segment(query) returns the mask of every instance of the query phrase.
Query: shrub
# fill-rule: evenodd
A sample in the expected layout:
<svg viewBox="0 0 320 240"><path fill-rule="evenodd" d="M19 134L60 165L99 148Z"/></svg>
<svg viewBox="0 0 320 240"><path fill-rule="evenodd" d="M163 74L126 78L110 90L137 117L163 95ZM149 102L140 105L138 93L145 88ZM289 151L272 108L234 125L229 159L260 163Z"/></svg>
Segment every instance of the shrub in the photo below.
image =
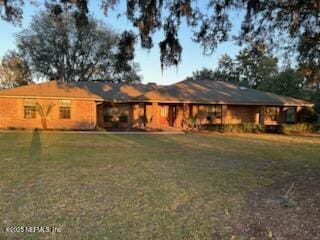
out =
<svg viewBox="0 0 320 240"><path fill-rule="evenodd" d="M298 118L299 122L304 122L309 123L316 122L317 120L317 114L316 112L313 108L309 107L308 108L304 108L300 110L298 114Z"/></svg>
<svg viewBox="0 0 320 240"><path fill-rule="evenodd" d="M285 134L300 134L313 132L313 126L309 124L305 123L300 123L298 124L286 124L282 125L282 127L281 132Z"/></svg>
<svg viewBox="0 0 320 240"><path fill-rule="evenodd" d="M197 118L195 117L190 117L188 120L188 126L192 129L196 128L197 126Z"/></svg>
<svg viewBox="0 0 320 240"><path fill-rule="evenodd" d="M203 126L205 130L206 129L212 131L226 132L241 133L254 133L265 132L265 126L260 124L246 123L242 123L244 124L228 124L220 125L214 124L212 125L208 124Z"/></svg>
<svg viewBox="0 0 320 240"><path fill-rule="evenodd" d="M257 132L262 132L260 133L265 132L266 132L266 130L265 125L261 124L257 124L256 127Z"/></svg>
<svg viewBox="0 0 320 240"><path fill-rule="evenodd" d="M236 127L230 124L225 124L224 126L223 124L222 131L223 132L233 132L237 129L234 128Z"/></svg>
<svg viewBox="0 0 320 240"><path fill-rule="evenodd" d="M240 129L243 131L241 132L250 133L255 132L256 129L255 124L248 123L245 123L241 124Z"/></svg>
<svg viewBox="0 0 320 240"><path fill-rule="evenodd" d="M312 132L316 133L320 133L320 125L313 125L312 128Z"/></svg>

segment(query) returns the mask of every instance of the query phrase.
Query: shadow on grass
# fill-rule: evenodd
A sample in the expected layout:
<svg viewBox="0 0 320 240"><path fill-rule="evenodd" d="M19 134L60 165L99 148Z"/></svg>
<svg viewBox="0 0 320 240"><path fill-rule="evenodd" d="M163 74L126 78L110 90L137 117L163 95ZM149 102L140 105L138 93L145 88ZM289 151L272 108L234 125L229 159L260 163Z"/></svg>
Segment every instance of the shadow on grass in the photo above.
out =
<svg viewBox="0 0 320 240"><path fill-rule="evenodd" d="M32 139L30 145L29 154L29 158L34 160L39 159L41 158L42 152L42 147L41 143L40 134L39 132L34 131L32 137Z"/></svg>

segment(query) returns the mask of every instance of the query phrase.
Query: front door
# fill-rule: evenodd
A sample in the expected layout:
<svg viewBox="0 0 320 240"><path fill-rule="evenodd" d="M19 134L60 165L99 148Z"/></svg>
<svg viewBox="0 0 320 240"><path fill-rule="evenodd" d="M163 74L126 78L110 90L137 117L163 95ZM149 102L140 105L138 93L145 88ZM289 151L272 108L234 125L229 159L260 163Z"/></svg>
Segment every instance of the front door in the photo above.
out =
<svg viewBox="0 0 320 240"><path fill-rule="evenodd" d="M175 122L177 113L176 114L177 110L177 107L175 105L171 105L169 108L169 125L173 127Z"/></svg>

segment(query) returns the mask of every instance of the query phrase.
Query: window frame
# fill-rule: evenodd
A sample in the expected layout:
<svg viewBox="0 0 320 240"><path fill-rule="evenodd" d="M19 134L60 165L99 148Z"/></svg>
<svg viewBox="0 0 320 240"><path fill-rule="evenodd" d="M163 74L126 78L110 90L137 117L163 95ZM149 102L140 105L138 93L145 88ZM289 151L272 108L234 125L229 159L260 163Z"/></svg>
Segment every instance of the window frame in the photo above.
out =
<svg viewBox="0 0 320 240"><path fill-rule="evenodd" d="M128 104L124 104L118 103L120 104L108 105L104 107L103 108L103 122L106 123L111 123L115 121L115 120L119 122L120 123L129 123L130 111L130 105Z"/></svg>
<svg viewBox="0 0 320 240"><path fill-rule="evenodd" d="M36 106L36 99L27 98L29 99L24 99L24 102L23 107L24 107L23 111L24 115L24 119L36 119L37 115Z"/></svg>
<svg viewBox="0 0 320 240"><path fill-rule="evenodd" d="M113 113L112 115L113 107L111 106L107 106L103 108L103 122L106 123L111 123L113 118Z"/></svg>
<svg viewBox="0 0 320 240"><path fill-rule="evenodd" d="M59 102L59 119L62 120L70 120L71 118L71 100L67 99L60 99Z"/></svg>
<svg viewBox="0 0 320 240"><path fill-rule="evenodd" d="M270 120L275 122L278 121L279 118L280 108L275 106L269 106L265 108L265 118L269 118Z"/></svg>
<svg viewBox="0 0 320 240"><path fill-rule="evenodd" d="M286 123L290 124L295 123L296 119L296 107L292 106L288 106L290 107L287 107L286 114ZM288 115L292 114L292 119L289 118L288 116L290 116ZM289 109L292 111L292 112L289 111ZM288 120L290 119L290 121Z"/></svg>
<svg viewBox="0 0 320 240"><path fill-rule="evenodd" d="M207 105L206 112L208 122L209 121L213 121L211 120L218 119L222 119L222 105L220 104L214 104L212 105ZM212 118L213 116L213 119Z"/></svg>

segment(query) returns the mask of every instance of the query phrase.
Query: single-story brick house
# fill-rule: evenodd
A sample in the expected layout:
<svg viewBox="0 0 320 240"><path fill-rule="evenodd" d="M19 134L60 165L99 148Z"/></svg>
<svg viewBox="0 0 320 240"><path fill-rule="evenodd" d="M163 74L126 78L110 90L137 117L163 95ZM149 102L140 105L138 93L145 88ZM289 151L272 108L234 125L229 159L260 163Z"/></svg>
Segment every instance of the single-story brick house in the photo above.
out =
<svg viewBox="0 0 320 240"><path fill-rule="evenodd" d="M246 88L220 81L202 81L186 80L175 84L164 86L153 84L120 84L96 82L80 82L64 83L53 81L14 88L0 91L0 128L42 128L41 119L36 109L36 104L43 106L54 105L47 119L47 127L53 129L93 129L97 127L105 128L107 127L166 128L170 127L187 128L190 119L195 119L201 124L211 123L218 124L258 123L268 125L277 125L289 122L293 123L297 121L299 113L302 108L314 106L311 102Z"/></svg>

